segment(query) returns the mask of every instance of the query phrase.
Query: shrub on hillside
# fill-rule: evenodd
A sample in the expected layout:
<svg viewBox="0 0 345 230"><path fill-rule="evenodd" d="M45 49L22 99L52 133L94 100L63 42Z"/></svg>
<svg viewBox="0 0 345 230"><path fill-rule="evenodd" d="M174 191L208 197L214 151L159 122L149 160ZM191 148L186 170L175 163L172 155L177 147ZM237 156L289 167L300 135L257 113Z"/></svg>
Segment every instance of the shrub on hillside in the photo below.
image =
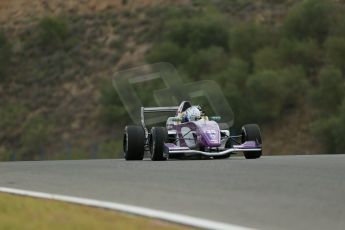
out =
<svg viewBox="0 0 345 230"><path fill-rule="evenodd" d="M121 124L118 122L125 123L124 119L127 120L129 120L125 118L128 118L128 115L126 111L122 105L107 105L102 108L102 114L103 122L107 125Z"/></svg>
<svg viewBox="0 0 345 230"><path fill-rule="evenodd" d="M0 150L0 161L10 161L11 159L12 154L11 153L9 150L4 147L1 147Z"/></svg>
<svg viewBox="0 0 345 230"><path fill-rule="evenodd" d="M235 130L239 130L243 124L248 123L257 123L262 121L257 119L253 113L254 112L252 106L253 101L249 100L247 92L242 89L238 88L235 84L231 83L228 83L223 91L224 95L225 95L227 100L233 111L235 119L234 120L234 126Z"/></svg>
<svg viewBox="0 0 345 230"><path fill-rule="evenodd" d="M273 42L276 35L275 35L273 30L271 30L264 26L251 23L244 23L233 27L231 30L230 42L230 49L234 55L250 63L252 62L252 56L256 51L265 46L269 46Z"/></svg>
<svg viewBox="0 0 345 230"><path fill-rule="evenodd" d="M320 72L318 79L319 82L318 87L314 88L311 92L311 97L313 105L318 109L319 109L322 114L331 114L337 110L343 100L345 93L345 89L344 80L342 77L341 71L337 68L330 66L323 68Z"/></svg>
<svg viewBox="0 0 345 230"><path fill-rule="evenodd" d="M343 102L339 109L338 115L336 119L336 126L333 131L332 133L333 133L335 145L335 152L333 153L340 154L344 154L345 152L345 144L344 140L345 134L345 100L343 100Z"/></svg>
<svg viewBox="0 0 345 230"><path fill-rule="evenodd" d="M209 79L215 80L219 85L221 85L224 90L224 93L231 91L228 87L229 86L235 86L239 89L244 90L246 86L246 82L250 72L248 63L240 59L236 58L231 58L228 62L225 69L221 71L216 71L210 75L208 75Z"/></svg>
<svg viewBox="0 0 345 230"><path fill-rule="evenodd" d="M235 117L235 121L234 126L239 129L243 123L246 122L250 105L246 100L248 98L245 92L246 88L246 83L250 72L248 63L240 59L236 58L231 58L227 65L225 69L220 72L215 71L215 72L207 76L208 78L213 80L217 82L221 87L224 94L229 104L233 110Z"/></svg>
<svg viewBox="0 0 345 230"><path fill-rule="evenodd" d="M166 25L166 29L168 30L167 39L177 44L181 47L185 47L190 48L193 50L204 49L213 46L217 46L221 47L226 50L228 49L228 41L229 37L227 28L223 22L219 18L202 17L198 17L188 18L169 21Z"/></svg>
<svg viewBox="0 0 345 230"><path fill-rule="evenodd" d="M339 105L339 111L326 117L321 118L312 123L311 127L314 134L322 143L325 147L325 153L330 154L345 154L345 144L344 140L345 132L345 99L340 107Z"/></svg>
<svg viewBox="0 0 345 230"><path fill-rule="evenodd" d="M336 66L339 68L345 73L345 38L343 37L329 37L325 43L327 60L328 60L328 63Z"/></svg>
<svg viewBox="0 0 345 230"><path fill-rule="evenodd" d="M21 136L20 141L22 147L20 153L22 160L33 160L36 155L41 151L41 149L50 144L52 140L51 138L54 127L48 120L41 117L35 117L26 122L23 132Z"/></svg>
<svg viewBox="0 0 345 230"><path fill-rule="evenodd" d="M11 55L11 47L5 35L0 31L0 81L4 80L5 79L9 68Z"/></svg>
<svg viewBox="0 0 345 230"><path fill-rule="evenodd" d="M317 71L322 62L322 53L315 41L311 40L302 41L283 39L280 43L277 51L282 59L282 63L284 63L284 66L293 66L298 65L302 66L308 75L314 75Z"/></svg>
<svg viewBox="0 0 345 230"><path fill-rule="evenodd" d="M122 139L118 140L109 140L103 143L99 146L99 150L97 154L97 158L104 158L106 159L119 158L123 157L122 146Z"/></svg>
<svg viewBox="0 0 345 230"><path fill-rule="evenodd" d="M339 123L337 118L335 115L325 118L318 119L315 121L311 123L311 130L315 137L315 139L321 142L324 148L324 152L321 153L327 153L331 154L335 153L335 148L336 148L335 144L334 135L334 131Z"/></svg>
<svg viewBox="0 0 345 230"><path fill-rule="evenodd" d="M345 16L344 12L345 12L343 7L338 7L335 11L333 17L334 15L334 21L330 30L330 36L343 37L345 36L345 25L344 20L345 22Z"/></svg>
<svg viewBox="0 0 345 230"><path fill-rule="evenodd" d="M307 93L309 90L309 83L306 76L305 72L302 67L294 66L289 68L288 68L278 71L279 75L282 79L286 94L285 97L285 106L289 106L289 107L297 105L297 103L301 101Z"/></svg>
<svg viewBox="0 0 345 230"><path fill-rule="evenodd" d="M62 19L58 18L46 17L40 20L38 27L39 31L39 37L38 39L42 47L48 50L60 48L63 48L70 35L69 27L68 26L67 22Z"/></svg>
<svg viewBox="0 0 345 230"><path fill-rule="evenodd" d="M279 53L276 48L270 47L264 47L256 52L253 57L254 61L254 66L256 71L267 70L275 70L280 69L283 65L281 58L282 59Z"/></svg>
<svg viewBox="0 0 345 230"><path fill-rule="evenodd" d="M152 63L161 62L168 62L176 66L185 64L189 55L189 51L188 49L182 48L175 43L174 43L170 41L166 41L168 42L160 43L161 44L155 46L147 57L148 62Z"/></svg>
<svg viewBox="0 0 345 230"><path fill-rule="evenodd" d="M277 118L280 114L283 108L285 97L286 99L286 89L282 79L277 72L273 71L263 71L250 76L247 82L247 94L246 96L250 102L252 110L248 112L258 121L268 121Z"/></svg>
<svg viewBox="0 0 345 230"><path fill-rule="evenodd" d="M294 7L290 10L287 16L284 21L283 27L285 32L285 35L290 38L303 39L315 39L321 43L325 40L329 32L332 25L333 9L333 4L331 1L323 0L304 0L299 3Z"/></svg>
<svg viewBox="0 0 345 230"><path fill-rule="evenodd" d="M206 49L202 49L193 53L188 59L187 63L184 67L184 69L192 79L197 80L199 80L203 75L206 76L213 73L222 71L227 66L228 60L228 59L222 48L213 46Z"/></svg>
<svg viewBox="0 0 345 230"><path fill-rule="evenodd" d="M5 105L5 104L0 107L0 130L4 131L4 132L8 131L15 130L21 127L22 123L24 120L27 112L27 108L18 103L16 104L9 104Z"/></svg>
<svg viewBox="0 0 345 230"><path fill-rule="evenodd" d="M100 102L103 106L102 111L102 118L104 123L108 125L113 125L119 123L119 121L127 122L129 120L127 112L124 107L115 89L112 85L111 82L104 82L101 88Z"/></svg>

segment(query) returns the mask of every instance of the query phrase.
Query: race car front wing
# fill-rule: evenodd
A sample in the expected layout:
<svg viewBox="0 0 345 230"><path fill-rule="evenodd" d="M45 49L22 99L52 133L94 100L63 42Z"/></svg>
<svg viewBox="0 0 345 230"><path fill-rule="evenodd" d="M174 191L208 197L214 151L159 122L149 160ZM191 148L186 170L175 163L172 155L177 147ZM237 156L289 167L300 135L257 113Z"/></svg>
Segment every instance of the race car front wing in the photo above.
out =
<svg viewBox="0 0 345 230"><path fill-rule="evenodd" d="M206 151L194 150L187 147L182 147L174 145L176 144L170 143L165 143L164 154L167 158L170 154L188 154L186 155L195 154L201 154L207 156L220 156L225 155L229 153L244 152L252 151L256 152L262 150L261 145L258 144L254 141L247 141L242 144L238 145L233 145L233 147L221 151L217 151L215 148L214 151Z"/></svg>

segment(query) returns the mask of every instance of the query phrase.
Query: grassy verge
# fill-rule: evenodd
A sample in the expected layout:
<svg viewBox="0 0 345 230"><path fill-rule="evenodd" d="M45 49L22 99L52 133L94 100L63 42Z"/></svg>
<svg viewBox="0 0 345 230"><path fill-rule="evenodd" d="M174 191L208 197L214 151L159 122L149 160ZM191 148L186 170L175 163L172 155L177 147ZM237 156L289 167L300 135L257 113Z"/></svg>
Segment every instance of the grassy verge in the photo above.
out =
<svg viewBox="0 0 345 230"><path fill-rule="evenodd" d="M133 216L106 210L61 202L11 195L3 193L0 193L0 229L78 229L165 229L187 229L184 227L179 225L175 225L161 221L135 216Z"/></svg>

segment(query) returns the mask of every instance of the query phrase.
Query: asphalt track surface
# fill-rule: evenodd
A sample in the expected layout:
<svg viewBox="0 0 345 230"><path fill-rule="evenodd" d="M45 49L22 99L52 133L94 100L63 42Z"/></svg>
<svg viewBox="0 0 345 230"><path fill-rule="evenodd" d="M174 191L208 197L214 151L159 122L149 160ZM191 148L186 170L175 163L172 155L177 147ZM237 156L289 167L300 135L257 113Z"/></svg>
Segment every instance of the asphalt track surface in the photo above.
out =
<svg viewBox="0 0 345 230"><path fill-rule="evenodd" d="M0 163L0 186L88 198L122 203L182 214L249 227L261 229L345 229L345 155L317 155L313 156L268 156L255 160L246 160L241 157L236 157L225 160L201 160L153 162L148 160L129 162L122 160L48 161L34 162L12 162Z"/></svg>

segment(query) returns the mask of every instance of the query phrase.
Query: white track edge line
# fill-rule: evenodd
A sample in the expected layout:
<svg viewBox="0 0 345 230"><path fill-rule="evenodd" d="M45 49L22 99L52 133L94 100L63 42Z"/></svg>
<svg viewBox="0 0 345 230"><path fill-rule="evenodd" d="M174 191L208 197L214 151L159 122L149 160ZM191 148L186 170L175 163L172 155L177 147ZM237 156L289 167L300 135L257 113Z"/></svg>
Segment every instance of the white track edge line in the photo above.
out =
<svg viewBox="0 0 345 230"><path fill-rule="evenodd" d="M11 188L5 187L0 187L0 192L8 193L17 195L28 196L38 198L48 199L66 202L83 205L101 208L123 212L156 219L164 220L166 221L184 225L194 227L205 229L228 230L252 230L251 228L214 221L193 217L185 215L156 210L147 208L124 204L84 198L55 194L39 192Z"/></svg>

